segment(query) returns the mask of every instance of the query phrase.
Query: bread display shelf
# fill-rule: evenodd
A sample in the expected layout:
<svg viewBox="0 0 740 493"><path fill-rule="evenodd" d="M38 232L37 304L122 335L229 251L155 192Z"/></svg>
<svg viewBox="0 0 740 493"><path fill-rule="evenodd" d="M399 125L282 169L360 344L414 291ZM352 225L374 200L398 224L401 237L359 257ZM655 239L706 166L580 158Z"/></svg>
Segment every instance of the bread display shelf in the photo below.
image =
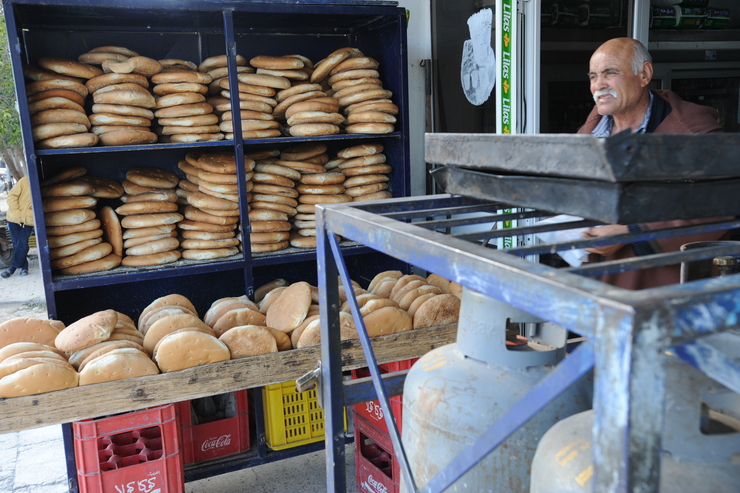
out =
<svg viewBox="0 0 740 493"><path fill-rule="evenodd" d="M227 147L233 148L234 140L223 140L212 142L182 143L162 143L125 146L102 146L55 149L36 149L36 155L43 156L73 154L85 154L107 152L138 151L144 151L181 148L185 149L202 148ZM244 139L244 145L261 145L265 144L276 145L293 145L304 142L323 141L358 141L371 139L376 140L393 138L397 139L401 138L400 131L381 135L373 134L340 134L311 137L279 137L255 139Z"/></svg>
<svg viewBox="0 0 740 493"><path fill-rule="evenodd" d="M176 277L197 274L204 272L212 272L244 269L248 264L240 254L226 259L206 260L189 260L183 259L172 263L157 266L127 267L121 266L109 271L97 272L75 275L54 274L53 283L55 290L60 291L104 285L120 284L151 279L160 279L166 277ZM262 266L283 263L287 260L297 262L308 260L315 261L316 249L290 247L282 251L263 253L252 253L251 264L255 266ZM346 241L341 244L342 252L346 255L358 255L374 251L355 242Z"/></svg>
<svg viewBox="0 0 740 493"><path fill-rule="evenodd" d="M321 356L321 346L316 346L253 357L226 361L175 372L74 388L31 396L0 400L0 434L112 414L137 410L148 407L293 380L314 369ZM376 358L379 363L395 361L418 357L435 348L454 342L457 328L455 323L384 336L372 339ZM367 365L359 339L342 341L343 369L353 369Z"/></svg>

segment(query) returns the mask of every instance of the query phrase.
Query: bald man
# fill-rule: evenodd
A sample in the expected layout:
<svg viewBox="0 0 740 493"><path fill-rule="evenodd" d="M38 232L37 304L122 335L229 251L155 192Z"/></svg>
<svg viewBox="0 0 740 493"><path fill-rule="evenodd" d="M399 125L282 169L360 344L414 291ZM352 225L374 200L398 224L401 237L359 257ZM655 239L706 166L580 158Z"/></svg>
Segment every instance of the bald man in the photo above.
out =
<svg viewBox="0 0 740 493"><path fill-rule="evenodd" d="M595 106L578 133L590 134L596 137L606 137L630 129L635 133L705 133L720 132L722 128L718 121L718 114L715 109L684 101L673 92L665 90L650 90L649 85L653 75L653 68L649 52L639 41L629 38L615 38L604 43L592 54L588 75ZM669 251L677 251L682 244L697 241L710 241L719 239L725 232L716 232L707 234L670 238L647 242L611 245L589 249L590 252L606 256L608 260L614 260ZM680 265L667 267L627 272L606 276L604 281L627 289L641 289L679 282ZM634 225L612 225L590 228L586 235L591 237L605 236L706 222L707 220L675 221Z"/></svg>

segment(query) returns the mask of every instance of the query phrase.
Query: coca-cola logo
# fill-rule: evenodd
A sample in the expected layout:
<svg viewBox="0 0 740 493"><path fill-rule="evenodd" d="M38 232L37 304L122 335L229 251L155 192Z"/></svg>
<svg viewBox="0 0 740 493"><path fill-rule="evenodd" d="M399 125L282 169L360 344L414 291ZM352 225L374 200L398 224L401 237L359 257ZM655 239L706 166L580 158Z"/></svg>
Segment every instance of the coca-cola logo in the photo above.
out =
<svg viewBox="0 0 740 493"><path fill-rule="evenodd" d="M367 482L376 492L381 493L387 493L388 490L386 486L383 484L374 479L372 475L369 475L368 478Z"/></svg>
<svg viewBox="0 0 740 493"><path fill-rule="evenodd" d="M204 441L200 449L204 452L208 450L221 448L230 445L231 441L231 434L223 436L210 438Z"/></svg>

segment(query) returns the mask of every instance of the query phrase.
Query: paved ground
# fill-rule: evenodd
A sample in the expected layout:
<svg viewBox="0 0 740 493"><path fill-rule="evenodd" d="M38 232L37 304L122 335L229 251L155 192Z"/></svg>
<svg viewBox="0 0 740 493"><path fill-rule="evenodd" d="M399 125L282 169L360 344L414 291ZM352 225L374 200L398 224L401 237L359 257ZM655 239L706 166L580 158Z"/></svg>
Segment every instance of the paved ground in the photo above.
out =
<svg viewBox="0 0 740 493"><path fill-rule="evenodd" d="M63 493L69 491L65 464L61 426L56 425L22 432L0 435L0 493ZM218 476L186 484L186 493L241 493L245 492L266 493L318 493L326 491L324 451L315 453ZM30 317L47 318L42 277L40 272L36 248L32 249L29 258L29 275L22 277L16 274L7 279L0 279L0 323L15 317ZM359 492L355 486L354 455L354 445L346 446L348 493ZM4 210L4 193L0 197L0 210Z"/></svg>

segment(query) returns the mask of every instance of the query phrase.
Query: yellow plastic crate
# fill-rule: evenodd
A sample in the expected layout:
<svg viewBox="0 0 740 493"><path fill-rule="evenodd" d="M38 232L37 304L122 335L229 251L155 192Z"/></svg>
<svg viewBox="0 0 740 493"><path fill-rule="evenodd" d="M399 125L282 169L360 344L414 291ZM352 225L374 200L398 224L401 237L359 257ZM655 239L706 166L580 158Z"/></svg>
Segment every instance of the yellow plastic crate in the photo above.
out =
<svg viewBox="0 0 740 493"><path fill-rule="evenodd" d="M274 450L281 450L324 440L324 414L318 403L316 388L299 394L296 390L296 381L284 382L263 387L263 406L265 421L266 442L268 447ZM347 426L346 409L344 419L345 431Z"/></svg>

